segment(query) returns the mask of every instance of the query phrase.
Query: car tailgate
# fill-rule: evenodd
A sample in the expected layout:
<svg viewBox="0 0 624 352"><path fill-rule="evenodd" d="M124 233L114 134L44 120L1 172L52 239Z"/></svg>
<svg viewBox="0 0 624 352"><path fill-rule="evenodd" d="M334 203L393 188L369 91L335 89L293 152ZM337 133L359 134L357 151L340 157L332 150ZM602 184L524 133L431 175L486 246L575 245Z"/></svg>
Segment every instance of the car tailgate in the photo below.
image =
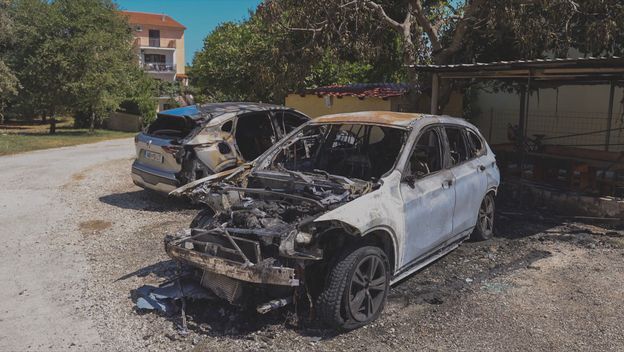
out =
<svg viewBox="0 0 624 352"><path fill-rule="evenodd" d="M136 154L137 162L148 167L162 171L176 173L181 171L181 165L176 159L175 154L179 152L181 148L181 146L172 143L175 139L151 136L144 133L140 133L135 137Z"/></svg>

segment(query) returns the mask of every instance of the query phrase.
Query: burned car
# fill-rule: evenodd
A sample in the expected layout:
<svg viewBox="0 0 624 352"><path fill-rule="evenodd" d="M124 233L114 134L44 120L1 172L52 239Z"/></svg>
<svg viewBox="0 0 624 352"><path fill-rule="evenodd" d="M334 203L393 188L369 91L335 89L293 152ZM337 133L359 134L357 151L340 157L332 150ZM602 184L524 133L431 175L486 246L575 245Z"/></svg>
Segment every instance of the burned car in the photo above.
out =
<svg viewBox="0 0 624 352"><path fill-rule="evenodd" d="M468 238L484 240L493 236L494 197L500 181L494 155L478 130L463 119L440 116L386 112L361 112L318 117L296 129L253 162L232 170L196 181L173 192L177 195L186 195L208 206L193 221L190 228L166 239L165 248L170 257L193 268L197 279L218 296L234 304L249 303L258 299L257 311L263 313L292 302L308 304L313 314L327 325L344 330L357 328L377 318L383 309L390 286L451 251Z"/></svg>
<svg viewBox="0 0 624 352"><path fill-rule="evenodd" d="M249 103L215 103L211 104L196 105L163 111L158 114L156 120L135 137L136 158L132 166L132 180L140 187L167 193L185 184L194 180L238 166L259 156L278 140L295 128L309 120L308 116L286 107L267 104Z"/></svg>

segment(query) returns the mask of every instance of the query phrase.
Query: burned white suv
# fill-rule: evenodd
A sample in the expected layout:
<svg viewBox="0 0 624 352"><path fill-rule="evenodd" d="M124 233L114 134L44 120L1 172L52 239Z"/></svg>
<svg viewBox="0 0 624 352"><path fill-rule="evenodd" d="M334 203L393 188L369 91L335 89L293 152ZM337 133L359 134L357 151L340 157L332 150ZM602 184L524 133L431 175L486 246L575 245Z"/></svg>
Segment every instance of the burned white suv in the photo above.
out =
<svg viewBox="0 0 624 352"><path fill-rule="evenodd" d="M494 197L500 181L494 155L477 129L465 120L451 117L387 112L360 112L319 117L299 127L250 164L194 182L173 192L178 195L186 195L207 205L187 230L165 239L166 252L174 259L190 265L201 285L233 304L254 304L262 314L295 301L300 306L307 303L316 316L330 326L344 330L357 328L377 318L383 309L390 286L451 251L468 238L483 240L493 236Z"/></svg>

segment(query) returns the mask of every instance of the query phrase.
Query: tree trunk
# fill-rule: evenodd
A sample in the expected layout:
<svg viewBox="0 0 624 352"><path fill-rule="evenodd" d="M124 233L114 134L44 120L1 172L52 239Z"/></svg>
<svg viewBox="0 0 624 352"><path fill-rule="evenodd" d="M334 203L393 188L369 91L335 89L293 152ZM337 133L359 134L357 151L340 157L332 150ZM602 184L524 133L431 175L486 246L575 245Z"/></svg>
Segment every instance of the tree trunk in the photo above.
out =
<svg viewBox="0 0 624 352"><path fill-rule="evenodd" d="M56 132L56 125L57 121L55 116L52 116L50 120L50 127L49 134L55 134Z"/></svg>
<svg viewBox="0 0 624 352"><path fill-rule="evenodd" d="M41 116L42 124L46 124L47 122L47 118L46 114L42 114Z"/></svg>
<svg viewBox="0 0 624 352"><path fill-rule="evenodd" d="M90 122L89 133L94 133L95 125L95 112L92 112L91 115Z"/></svg>

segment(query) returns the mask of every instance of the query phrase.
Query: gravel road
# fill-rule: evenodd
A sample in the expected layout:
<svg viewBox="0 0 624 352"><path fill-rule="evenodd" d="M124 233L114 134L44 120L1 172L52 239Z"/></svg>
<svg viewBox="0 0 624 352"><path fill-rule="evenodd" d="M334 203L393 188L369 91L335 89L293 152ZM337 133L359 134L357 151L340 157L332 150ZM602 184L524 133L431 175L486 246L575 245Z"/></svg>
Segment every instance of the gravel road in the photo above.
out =
<svg viewBox="0 0 624 352"><path fill-rule="evenodd" d="M251 312L239 311L221 303L196 302L189 305L189 335L180 335L177 328L179 316L167 317L152 313L139 313L134 310L135 289L145 284L159 284L174 275L174 265L165 255L162 244L163 235L186 226L198 210L186 204L146 192L133 185L129 177L132 151L131 141L117 141L34 153L0 159L3 186L0 195L3 246L0 258L2 279L10 284L0 286L0 350L55 350L64 349L122 351L143 349L153 351L189 350L203 351L258 350L318 351L337 350L365 351L460 350L514 351L569 350L624 351L624 284L624 233L623 229L572 222L549 216L546 208L528 211L499 206L497 238L487 242L467 244L392 288L386 310L378 321L359 330L338 335L318 327L306 319L299 319L288 309L261 316Z"/></svg>
<svg viewBox="0 0 624 352"><path fill-rule="evenodd" d="M62 349L74 346L90 347L101 343L93 322L81 309L81 296L87 276L87 259L79 244L77 234L73 231L71 220L74 216L69 206L64 185L73 182L72 175L83 170L99 166L108 161L131 157L134 151L131 138L99 143L32 152L11 156L0 157L0 220L3 245L0 250L0 325L0 345L4 350L49 349Z"/></svg>

